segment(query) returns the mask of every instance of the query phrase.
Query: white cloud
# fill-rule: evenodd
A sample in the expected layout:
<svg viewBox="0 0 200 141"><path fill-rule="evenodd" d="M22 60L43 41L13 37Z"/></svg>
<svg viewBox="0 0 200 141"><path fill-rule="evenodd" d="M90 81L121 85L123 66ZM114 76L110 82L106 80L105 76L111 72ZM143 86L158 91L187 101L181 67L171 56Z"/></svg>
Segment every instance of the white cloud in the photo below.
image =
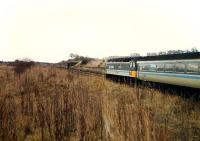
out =
<svg viewBox="0 0 200 141"><path fill-rule="evenodd" d="M128 55L133 52L137 52L144 54L147 52L160 51L172 49L188 49L195 46L200 50L200 18L199 1L189 0L182 1L162 0L142 0L138 1L126 0L103 0L99 1L93 0L61 0L57 1L49 0L9 0L0 2L0 59L9 60L13 60L17 58L29 57L35 60L56 62L67 58L69 53L73 52L94 57L103 57L115 55Z"/></svg>

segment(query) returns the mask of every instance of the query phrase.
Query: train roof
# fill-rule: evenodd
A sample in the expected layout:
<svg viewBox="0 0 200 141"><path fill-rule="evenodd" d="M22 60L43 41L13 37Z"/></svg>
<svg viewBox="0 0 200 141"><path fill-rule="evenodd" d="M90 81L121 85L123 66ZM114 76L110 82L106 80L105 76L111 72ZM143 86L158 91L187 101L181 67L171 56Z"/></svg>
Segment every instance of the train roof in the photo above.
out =
<svg viewBox="0 0 200 141"><path fill-rule="evenodd" d="M152 56L142 56L134 57L130 56L124 57L117 57L108 59L108 62L122 62L137 61L154 61L158 60L156 61L163 60L178 60L193 59L200 59L200 52L191 52L189 53L173 54L162 55Z"/></svg>

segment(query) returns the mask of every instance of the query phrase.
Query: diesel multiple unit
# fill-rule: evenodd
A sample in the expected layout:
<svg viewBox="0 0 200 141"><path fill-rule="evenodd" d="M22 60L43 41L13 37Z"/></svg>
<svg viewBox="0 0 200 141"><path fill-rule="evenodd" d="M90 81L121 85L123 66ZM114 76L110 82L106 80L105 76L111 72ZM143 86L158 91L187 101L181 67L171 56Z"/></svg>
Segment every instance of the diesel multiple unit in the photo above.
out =
<svg viewBox="0 0 200 141"><path fill-rule="evenodd" d="M106 64L106 75L109 76L121 77L131 79L138 79L136 80L155 82L176 85L190 87L195 88L199 88L200 90L200 52L194 53L177 54L169 55L156 56L138 57L122 57L110 59L109 58Z"/></svg>

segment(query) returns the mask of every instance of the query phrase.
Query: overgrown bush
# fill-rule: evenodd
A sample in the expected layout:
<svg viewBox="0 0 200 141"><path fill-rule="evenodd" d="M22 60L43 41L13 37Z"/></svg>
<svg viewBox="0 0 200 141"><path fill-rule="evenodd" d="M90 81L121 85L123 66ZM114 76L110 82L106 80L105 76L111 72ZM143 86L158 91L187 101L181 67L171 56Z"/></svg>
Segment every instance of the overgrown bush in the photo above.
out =
<svg viewBox="0 0 200 141"><path fill-rule="evenodd" d="M34 62L32 61L21 61L17 60L12 64L14 65L14 69L15 73L19 76L23 73L28 69L30 69L33 65L34 67Z"/></svg>
<svg viewBox="0 0 200 141"><path fill-rule="evenodd" d="M151 89L132 88L128 86L118 84L105 80L104 77L84 76L78 73L74 73L63 70L47 67L43 68L34 66L28 71L23 72L20 77L14 77L12 70L0 71L0 141L85 141L172 141L187 140L200 141L200 107L199 103L193 103L189 100L185 100L179 97L166 94L162 94L158 91Z"/></svg>

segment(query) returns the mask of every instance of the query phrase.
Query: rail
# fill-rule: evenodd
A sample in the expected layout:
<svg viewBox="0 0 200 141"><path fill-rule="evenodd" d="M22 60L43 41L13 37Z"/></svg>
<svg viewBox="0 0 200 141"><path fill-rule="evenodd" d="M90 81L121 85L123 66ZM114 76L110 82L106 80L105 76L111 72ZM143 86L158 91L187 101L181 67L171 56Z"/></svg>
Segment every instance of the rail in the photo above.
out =
<svg viewBox="0 0 200 141"><path fill-rule="evenodd" d="M71 71L80 72L80 73L89 74L101 75L105 75L105 69L103 68L92 68L86 67L88 68L84 67L78 67L80 68L75 67L77 68L73 67L75 68L70 68Z"/></svg>

